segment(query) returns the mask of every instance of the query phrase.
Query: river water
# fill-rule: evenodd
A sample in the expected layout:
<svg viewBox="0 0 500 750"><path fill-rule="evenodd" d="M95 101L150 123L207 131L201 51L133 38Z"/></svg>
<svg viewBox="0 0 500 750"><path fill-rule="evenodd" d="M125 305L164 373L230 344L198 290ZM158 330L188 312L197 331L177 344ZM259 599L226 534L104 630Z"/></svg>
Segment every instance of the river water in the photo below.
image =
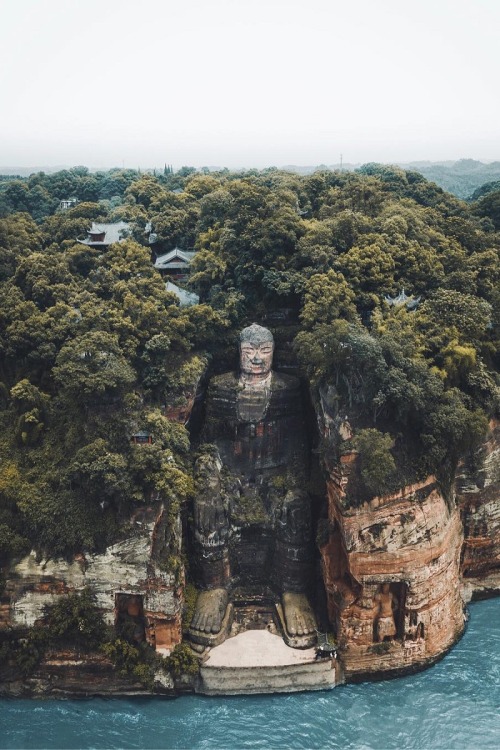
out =
<svg viewBox="0 0 500 750"><path fill-rule="evenodd" d="M0 700L0 748L151 748L227 749L252 748L342 748L383 750L413 748L425 750L444 749L448 750L500 748L500 598L471 605L468 629L460 643L439 663L420 674L384 682L345 686L326 692L268 696L215 698L193 696L171 699L48 701Z"/></svg>

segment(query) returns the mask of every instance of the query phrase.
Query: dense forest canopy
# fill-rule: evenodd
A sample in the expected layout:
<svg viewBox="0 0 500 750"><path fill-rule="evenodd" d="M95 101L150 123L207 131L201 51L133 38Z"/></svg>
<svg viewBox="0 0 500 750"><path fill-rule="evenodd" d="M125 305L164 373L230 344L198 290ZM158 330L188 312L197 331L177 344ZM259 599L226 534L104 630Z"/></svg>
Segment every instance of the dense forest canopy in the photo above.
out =
<svg viewBox="0 0 500 750"><path fill-rule="evenodd" d="M487 421L499 408L500 246L497 185L466 204L412 171L370 164L355 172L320 171L306 176L276 170L206 173L187 168L153 174L124 169L92 174L84 167L0 182L0 425L0 563L35 547L51 555L101 549L115 537L135 506L152 498L162 499L174 512L193 492L188 430L165 417L165 407L182 405L210 361L230 366L238 329L250 321L268 322L279 342L292 342L302 370L314 387L328 387L333 407L354 423L366 491L380 492L432 471L448 490L459 458L473 455L485 432ZM194 251L189 287L199 295L200 304L181 308L153 266L148 228L154 230L157 255L175 248ZM131 237L104 250L77 243L94 221L122 221L130 222ZM135 446L129 436L143 429L154 439L149 445ZM61 200L76 198L72 208L59 210ZM391 303L402 291L407 297Z"/></svg>

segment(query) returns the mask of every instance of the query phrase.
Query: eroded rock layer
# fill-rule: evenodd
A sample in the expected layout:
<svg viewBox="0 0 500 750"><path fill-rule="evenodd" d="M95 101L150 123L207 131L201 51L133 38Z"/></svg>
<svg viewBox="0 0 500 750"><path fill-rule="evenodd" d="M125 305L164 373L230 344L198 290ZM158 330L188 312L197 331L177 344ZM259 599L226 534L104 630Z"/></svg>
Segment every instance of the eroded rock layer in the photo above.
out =
<svg viewBox="0 0 500 750"><path fill-rule="evenodd" d="M373 498L359 507L350 507L346 501L346 490L356 462L356 453L342 457L340 464L332 473L328 483L329 525L328 537L321 547L329 616L336 629L346 680L410 671L432 662L445 652L459 637L464 627L464 617L459 581L460 555L463 538L459 510L449 507L432 476L422 483L403 488L396 494Z"/></svg>
<svg viewBox="0 0 500 750"><path fill-rule="evenodd" d="M65 651L61 650L48 653L30 675L22 677L13 670L6 669L0 684L0 695L10 697L39 697L56 698L101 696L114 697L147 696L152 694L152 689L138 681L122 675L111 662L102 653L86 653L82 655L74 651ZM163 672L154 683L154 694L174 695L174 681Z"/></svg>
<svg viewBox="0 0 500 750"><path fill-rule="evenodd" d="M464 598L468 601L472 598L486 596L500 591L500 421L491 421L489 433L481 451L474 457L474 461L464 462L457 478L456 487L457 498L464 527L464 543L461 568Z"/></svg>
<svg viewBox="0 0 500 750"><path fill-rule="evenodd" d="M162 507L150 507L137 512L131 520L127 537L110 547L102 554L79 555L71 561L61 559L39 561L33 551L10 570L5 591L5 604L0 613L0 628L20 628L32 626L43 616L45 606L56 602L61 595L80 591L89 586L96 597L96 603L107 624L114 625L126 617L135 626L136 641L145 640L158 650L169 649L181 641L181 613L183 597L183 579L182 570L176 574L165 570L161 563L162 549L165 543L166 513ZM181 548L180 524L177 529L169 528L169 544Z"/></svg>

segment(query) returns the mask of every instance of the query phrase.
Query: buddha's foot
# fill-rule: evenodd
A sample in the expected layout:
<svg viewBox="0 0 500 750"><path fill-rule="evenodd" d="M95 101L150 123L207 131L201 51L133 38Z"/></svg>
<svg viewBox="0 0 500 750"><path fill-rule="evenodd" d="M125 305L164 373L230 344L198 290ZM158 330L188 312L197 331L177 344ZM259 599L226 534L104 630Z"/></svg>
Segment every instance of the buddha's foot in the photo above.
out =
<svg viewBox="0 0 500 750"><path fill-rule="evenodd" d="M222 628L226 629L231 624L227 616L228 604L228 594L226 590L222 588L200 592L197 599L196 606L189 630L192 640L199 643L203 643L207 645L213 645L220 640L220 635L224 641L225 633L221 633Z"/></svg>
<svg viewBox="0 0 500 750"><path fill-rule="evenodd" d="M315 616L306 596L307 595L287 592L282 595L282 604L287 633L291 640L290 644L300 648L304 648L314 644L316 636L316 621Z"/></svg>

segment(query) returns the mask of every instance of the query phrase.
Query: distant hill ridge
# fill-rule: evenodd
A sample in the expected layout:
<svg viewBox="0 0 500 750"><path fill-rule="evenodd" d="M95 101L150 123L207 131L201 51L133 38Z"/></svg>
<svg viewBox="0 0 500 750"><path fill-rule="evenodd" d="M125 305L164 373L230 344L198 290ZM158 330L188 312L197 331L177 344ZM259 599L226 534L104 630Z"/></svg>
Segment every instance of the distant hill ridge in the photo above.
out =
<svg viewBox="0 0 500 750"><path fill-rule="evenodd" d="M468 158L464 158L457 161L427 161L397 162L393 164L407 170L417 171L430 181L434 182L442 188L460 198L466 200L478 197L479 190L484 184L500 181L500 161L483 162ZM314 165L284 165L281 169L305 175L321 169L353 171L361 167L362 163L327 164ZM41 166L32 167L0 166L0 175L19 177L23 178L40 171L51 174L71 167L59 166ZM107 171L114 168L97 168L89 167L90 172ZM210 166L209 171L218 171L225 168L218 166ZM144 172L153 171L152 167L143 169ZM384 165L390 162L379 162ZM155 167L161 171L162 167Z"/></svg>
<svg viewBox="0 0 500 750"><path fill-rule="evenodd" d="M398 162L394 165L407 170L417 171L430 181L434 182L445 190L464 200L471 199L473 194L486 183L500 181L500 161L484 162L466 158L455 161L443 161L435 162L427 161L405 162ZM352 171L362 166L361 164L343 163L345 164L321 165L325 168L332 169L343 169L347 171ZM306 167L287 165L284 169L304 174L308 174L314 171L319 167Z"/></svg>

